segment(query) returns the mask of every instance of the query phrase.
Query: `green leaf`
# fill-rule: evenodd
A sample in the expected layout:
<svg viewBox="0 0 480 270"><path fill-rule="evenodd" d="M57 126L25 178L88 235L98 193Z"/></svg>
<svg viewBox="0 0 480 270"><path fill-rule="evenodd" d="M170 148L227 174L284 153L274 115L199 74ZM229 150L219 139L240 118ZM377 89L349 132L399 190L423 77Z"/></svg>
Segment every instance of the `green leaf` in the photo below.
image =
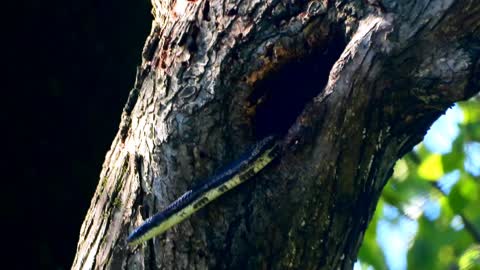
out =
<svg viewBox="0 0 480 270"><path fill-rule="evenodd" d="M480 200L480 188L476 181L469 176L464 173L461 178L453 187L449 195L448 196L450 205L453 211L457 213L461 213L467 205L471 204ZM478 202L476 207L478 210Z"/></svg>
<svg viewBox="0 0 480 270"><path fill-rule="evenodd" d="M471 141L480 141L480 125L479 123L480 121L475 122L477 123L470 123L465 125L461 125L461 127L464 131L464 132L468 134L468 138L467 139Z"/></svg>
<svg viewBox="0 0 480 270"><path fill-rule="evenodd" d="M393 176L397 181L403 181L408 177L409 173L409 169L406 160L402 159L401 159L397 161L394 167L394 171Z"/></svg>
<svg viewBox="0 0 480 270"><path fill-rule="evenodd" d="M464 146L465 140L463 134L460 134L452 143L452 151L442 156L442 162L443 168L445 173L450 172L454 170L461 169L463 168L464 161L465 159Z"/></svg>
<svg viewBox="0 0 480 270"><path fill-rule="evenodd" d="M479 199L479 186L475 180L468 175L464 174L461 179L460 191L464 197L468 199L470 201L475 201Z"/></svg>
<svg viewBox="0 0 480 270"><path fill-rule="evenodd" d="M440 178L444 175L444 172L442 162L442 156L438 154L431 154L423 161L419 167L417 172L419 176L427 180L434 181L438 180Z"/></svg>
<svg viewBox="0 0 480 270"><path fill-rule="evenodd" d="M480 106L478 106L478 102L473 101L471 102L465 102L459 103L461 108L462 108L463 114L463 123L466 124L478 122L480 118Z"/></svg>
<svg viewBox="0 0 480 270"><path fill-rule="evenodd" d="M464 230L456 231L451 228L450 224L441 219L431 221L423 217L418 220L419 228L416 237L408 254L408 269L422 269L437 270L452 269L452 267L457 265L459 258L463 251L472 244L472 237Z"/></svg>
<svg viewBox="0 0 480 270"><path fill-rule="evenodd" d="M464 198L459 190L459 188L454 187L450 193L448 197L449 197L449 203L452 209L455 213L461 213L466 205L468 201Z"/></svg>
<svg viewBox="0 0 480 270"><path fill-rule="evenodd" d="M460 270L480 270L480 247L479 245L475 245L465 251L463 255L460 258L458 263Z"/></svg>

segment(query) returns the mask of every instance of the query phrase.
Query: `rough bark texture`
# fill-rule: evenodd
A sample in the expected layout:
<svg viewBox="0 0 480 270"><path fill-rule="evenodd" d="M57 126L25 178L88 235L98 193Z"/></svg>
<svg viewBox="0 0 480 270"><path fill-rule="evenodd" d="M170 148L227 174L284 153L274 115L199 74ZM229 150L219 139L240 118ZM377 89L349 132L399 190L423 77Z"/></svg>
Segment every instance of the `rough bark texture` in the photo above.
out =
<svg viewBox="0 0 480 270"><path fill-rule="evenodd" d="M104 164L98 187L82 227L73 269L351 269L364 233L379 196L396 160L420 141L431 123L456 101L470 97L480 89L480 2L473 0L360 1L240 0L163 0L154 4L155 21L146 43L136 82L122 116L122 124ZM166 206L190 187L233 160L249 145L259 138L270 133L282 134L284 152L276 162L244 185L209 205L191 218L151 241L136 248L127 248L125 240L128 234L145 219Z"/></svg>

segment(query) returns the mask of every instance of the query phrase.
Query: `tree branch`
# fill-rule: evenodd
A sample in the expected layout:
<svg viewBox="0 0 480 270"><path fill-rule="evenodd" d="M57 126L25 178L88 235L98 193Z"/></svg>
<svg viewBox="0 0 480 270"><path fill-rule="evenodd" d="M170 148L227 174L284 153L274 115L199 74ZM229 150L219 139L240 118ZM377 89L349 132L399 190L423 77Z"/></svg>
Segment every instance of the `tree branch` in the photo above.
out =
<svg viewBox="0 0 480 270"><path fill-rule="evenodd" d="M431 123L455 101L468 98L479 90L479 6L473 1L383 1L385 13L361 1L230 1L212 0L184 1L155 1L155 21L144 51L141 78L135 88L136 103L125 112L121 130L106 158L97 190L82 228L73 269L107 268L113 269L351 269L361 241L382 189L395 161L420 141ZM246 184L210 205L188 220L147 244L135 249L128 249L125 240L129 232L146 218L166 206L196 182L233 160L259 137L270 131L284 136L284 154L278 161Z"/></svg>

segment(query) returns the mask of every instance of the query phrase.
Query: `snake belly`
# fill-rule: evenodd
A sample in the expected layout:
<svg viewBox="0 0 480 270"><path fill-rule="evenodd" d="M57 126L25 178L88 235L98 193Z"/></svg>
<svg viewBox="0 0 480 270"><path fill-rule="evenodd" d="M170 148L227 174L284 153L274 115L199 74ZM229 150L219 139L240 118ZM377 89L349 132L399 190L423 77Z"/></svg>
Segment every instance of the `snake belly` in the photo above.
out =
<svg viewBox="0 0 480 270"><path fill-rule="evenodd" d="M213 176L206 181L189 190L163 210L148 219L131 233L127 239L127 243L132 246L137 245L165 232L165 231L184 220L203 207L223 194L251 178L255 175L275 159L279 152L279 147L272 135L263 139L256 144L236 161Z"/></svg>

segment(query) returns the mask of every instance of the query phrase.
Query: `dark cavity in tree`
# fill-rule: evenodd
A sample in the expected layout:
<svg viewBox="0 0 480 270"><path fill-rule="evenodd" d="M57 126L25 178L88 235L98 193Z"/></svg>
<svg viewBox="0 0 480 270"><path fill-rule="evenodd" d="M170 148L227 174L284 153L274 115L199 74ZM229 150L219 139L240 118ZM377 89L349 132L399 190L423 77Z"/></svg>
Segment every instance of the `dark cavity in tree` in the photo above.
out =
<svg viewBox="0 0 480 270"><path fill-rule="evenodd" d="M280 135L284 135L305 107L312 99L323 91L328 79L331 68L340 56L346 45L345 40L340 35L336 35L323 47L313 49L310 53L299 59L298 58L284 64L271 74L256 84L254 90L249 98L250 105L258 103L255 114L252 118L256 138L262 138L273 134Z"/></svg>

